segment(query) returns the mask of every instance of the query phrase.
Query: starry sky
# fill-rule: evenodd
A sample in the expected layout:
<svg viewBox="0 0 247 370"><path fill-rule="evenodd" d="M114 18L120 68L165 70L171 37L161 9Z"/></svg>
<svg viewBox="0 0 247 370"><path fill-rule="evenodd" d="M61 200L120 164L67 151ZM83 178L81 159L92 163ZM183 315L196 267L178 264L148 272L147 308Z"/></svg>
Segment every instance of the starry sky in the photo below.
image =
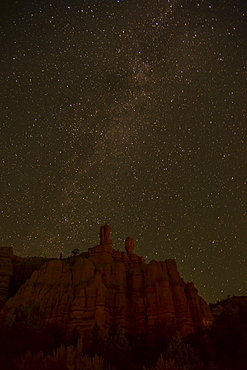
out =
<svg viewBox="0 0 247 370"><path fill-rule="evenodd" d="M144 256L148 261L175 258L181 275L185 280L194 282L201 296L212 302L230 295L247 295L246 194L246 157L244 137L246 126L247 92L247 2L243 0L65 0L49 1L43 0L17 1L1 2L1 113L1 242L3 246L13 246L15 255L58 257L61 251L65 257L75 248L85 251L99 242L99 227L107 222L112 228L113 248L123 250L126 236L132 236L135 241L135 253Z"/></svg>

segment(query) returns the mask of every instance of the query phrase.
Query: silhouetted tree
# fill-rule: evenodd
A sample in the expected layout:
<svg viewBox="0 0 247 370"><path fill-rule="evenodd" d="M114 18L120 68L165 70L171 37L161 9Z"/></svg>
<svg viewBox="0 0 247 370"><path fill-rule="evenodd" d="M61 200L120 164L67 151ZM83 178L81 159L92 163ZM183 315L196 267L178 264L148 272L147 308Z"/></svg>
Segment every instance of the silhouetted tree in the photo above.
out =
<svg viewBox="0 0 247 370"><path fill-rule="evenodd" d="M0 363L6 366L2 368L8 368L8 364L15 358L26 353L29 350L34 354L39 352L41 350L45 352L51 351L65 341L65 333L63 329L54 325L50 326L44 326L44 319L46 315L46 312L40 308L40 302L31 299L27 304L11 310L8 316L6 316L1 324L0 331Z"/></svg>
<svg viewBox="0 0 247 370"><path fill-rule="evenodd" d="M174 337L169 346L166 354L167 360L175 360L176 365L180 369L186 368L187 369L194 370L198 370L202 368L202 365L199 359L199 354L197 350L182 339L181 335L178 334L178 335Z"/></svg>
<svg viewBox="0 0 247 370"><path fill-rule="evenodd" d="M104 363L103 359L96 356L91 358L87 355L83 357L82 351L72 346L64 347L66 346L62 346L54 351L53 350L53 354L46 354L41 351L35 355L28 351L25 355L20 357L14 361L12 365L11 370L73 370L108 370L104 367Z"/></svg>
<svg viewBox="0 0 247 370"><path fill-rule="evenodd" d="M80 249L76 248L70 252L74 255L72 256L75 256L79 254L79 250Z"/></svg>
<svg viewBox="0 0 247 370"><path fill-rule="evenodd" d="M114 365L118 369L123 369L127 368L127 364L130 362L131 348L125 334L124 329L120 325L116 324L112 324L109 329L108 333L105 338L104 343L104 349L103 356L107 365Z"/></svg>
<svg viewBox="0 0 247 370"><path fill-rule="evenodd" d="M246 364L247 356L246 357L247 331L247 304L245 300L235 300L232 298L219 302L222 311L218 315L209 333L212 341L216 357L217 365L221 368L241 369L242 363Z"/></svg>

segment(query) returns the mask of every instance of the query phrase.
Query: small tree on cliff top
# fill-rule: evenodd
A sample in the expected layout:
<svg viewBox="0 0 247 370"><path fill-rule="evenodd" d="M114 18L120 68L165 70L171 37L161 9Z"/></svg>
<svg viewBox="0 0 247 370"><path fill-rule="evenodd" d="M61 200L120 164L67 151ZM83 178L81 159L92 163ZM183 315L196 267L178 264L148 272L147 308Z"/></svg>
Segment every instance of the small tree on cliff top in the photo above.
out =
<svg viewBox="0 0 247 370"><path fill-rule="evenodd" d="M70 252L73 254L71 255L75 256L79 254L79 250L80 249L76 248Z"/></svg>

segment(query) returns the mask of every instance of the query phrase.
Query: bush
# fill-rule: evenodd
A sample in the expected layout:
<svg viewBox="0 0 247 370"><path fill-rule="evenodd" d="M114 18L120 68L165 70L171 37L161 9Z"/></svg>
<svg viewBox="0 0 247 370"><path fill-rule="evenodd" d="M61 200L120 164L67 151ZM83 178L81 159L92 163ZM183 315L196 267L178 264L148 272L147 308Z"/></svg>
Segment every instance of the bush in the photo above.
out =
<svg viewBox="0 0 247 370"><path fill-rule="evenodd" d="M22 356L13 362L11 370L62 370L104 370L104 361L96 355L95 357L91 358L87 355L83 356L81 349L72 346L66 347L62 346L55 350L52 355L45 355L42 351L35 355L32 355L30 351L27 352L25 356Z"/></svg>
<svg viewBox="0 0 247 370"><path fill-rule="evenodd" d="M12 360L23 355L28 351L36 354L40 351L52 353L53 349L61 345L65 339L65 334L62 328L60 328L54 325L44 327L45 311L40 308L40 303L31 299L27 305L22 305L18 308L12 310L8 316L4 317L0 330L0 362L7 368Z"/></svg>
<svg viewBox="0 0 247 370"><path fill-rule="evenodd" d="M123 328L120 325L114 324L110 328L104 340L103 347L103 352L102 354L105 360L107 365L111 365L115 366L119 369L127 368L127 366L130 362L131 356L131 348L127 339Z"/></svg>

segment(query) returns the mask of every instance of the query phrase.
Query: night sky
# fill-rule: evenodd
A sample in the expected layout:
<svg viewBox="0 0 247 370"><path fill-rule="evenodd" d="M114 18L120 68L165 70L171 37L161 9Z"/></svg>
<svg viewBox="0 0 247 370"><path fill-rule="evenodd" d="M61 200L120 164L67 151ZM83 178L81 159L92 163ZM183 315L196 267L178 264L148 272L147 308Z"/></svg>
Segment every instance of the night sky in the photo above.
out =
<svg viewBox="0 0 247 370"><path fill-rule="evenodd" d="M66 0L48 1L44 0L16 1L1 1L1 113L1 238L3 246L13 246L15 254L23 256L42 256L59 258L60 252L67 257L75 247L85 251L99 242L99 227L107 222L112 228L113 248L123 250L126 236L134 237L136 253L143 256L149 261L175 258L181 275L185 280L194 282L201 296L212 302L230 295L247 295L246 154L244 138L247 125L246 111L247 107L247 0L117 0Z"/></svg>

